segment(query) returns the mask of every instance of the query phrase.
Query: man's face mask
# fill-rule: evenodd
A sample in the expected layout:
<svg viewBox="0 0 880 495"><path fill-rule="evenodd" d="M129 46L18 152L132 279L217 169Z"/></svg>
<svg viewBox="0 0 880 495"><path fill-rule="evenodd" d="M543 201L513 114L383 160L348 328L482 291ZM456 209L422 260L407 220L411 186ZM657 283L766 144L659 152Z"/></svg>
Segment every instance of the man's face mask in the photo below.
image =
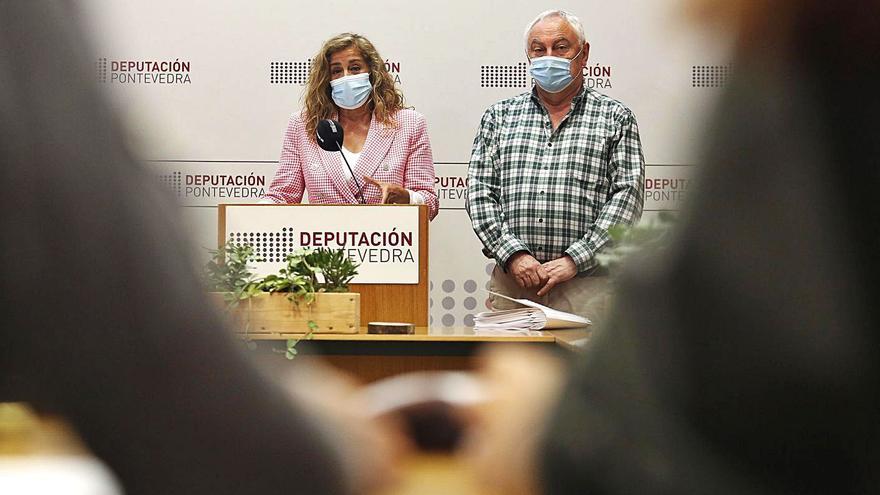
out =
<svg viewBox="0 0 880 495"><path fill-rule="evenodd" d="M552 56L545 56L531 59L530 73L540 87L550 93L557 93L562 91L568 87L574 79L571 74L571 62L579 56L583 51L583 47L576 56L570 59Z"/></svg>

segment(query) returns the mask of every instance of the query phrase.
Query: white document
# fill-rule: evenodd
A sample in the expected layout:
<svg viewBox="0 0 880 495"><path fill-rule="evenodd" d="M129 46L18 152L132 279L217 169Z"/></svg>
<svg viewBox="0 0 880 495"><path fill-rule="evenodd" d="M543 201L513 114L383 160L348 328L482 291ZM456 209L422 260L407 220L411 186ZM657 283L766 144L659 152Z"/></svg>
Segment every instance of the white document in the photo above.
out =
<svg viewBox="0 0 880 495"><path fill-rule="evenodd" d="M475 315L475 330L534 331L544 329L579 328L587 326L591 324L590 320L584 317L550 308L526 299L516 299L490 291L491 294L517 303L527 307L522 308L484 312Z"/></svg>
<svg viewBox="0 0 880 495"><path fill-rule="evenodd" d="M486 312L475 315L474 320L474 334L482 336L542 336L543 334L540 330L546 323L546 318L540 310L529 308Z"/></svg>

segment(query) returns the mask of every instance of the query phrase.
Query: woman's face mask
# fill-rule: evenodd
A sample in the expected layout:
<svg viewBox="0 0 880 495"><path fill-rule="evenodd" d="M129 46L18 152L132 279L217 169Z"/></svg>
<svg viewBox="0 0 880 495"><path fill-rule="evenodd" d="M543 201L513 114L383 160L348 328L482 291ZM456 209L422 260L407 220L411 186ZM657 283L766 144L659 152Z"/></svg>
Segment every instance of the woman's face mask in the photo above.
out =
<svg viewBox="0 0 880 495"><path fill-rule="evenodd" d="M372 91L372 86L369 77L369 73L364 73L346 76L330 81L332 99L337 106L344 109L352 110L361 107L366 101Z"/></svg>

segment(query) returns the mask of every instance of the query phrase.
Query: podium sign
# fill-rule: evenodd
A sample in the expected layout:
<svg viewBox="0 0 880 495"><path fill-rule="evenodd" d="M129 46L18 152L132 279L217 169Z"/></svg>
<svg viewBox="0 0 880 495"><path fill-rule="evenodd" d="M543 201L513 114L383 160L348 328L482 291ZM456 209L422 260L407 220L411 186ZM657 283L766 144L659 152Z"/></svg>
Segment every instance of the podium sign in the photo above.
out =
<svg viewBox="0 0 880 495"><path fill-rule="evenodd" d="M350 259L360 265L353 284L420 284L420 267L419 206L402 205L391 207L364 207L356 205L225 205L225 230L222 234L224 241L252 244L260 261L253 264L258 275L275 273L286 264L285 257L301 248L318 248L343 249Z"/></svg>

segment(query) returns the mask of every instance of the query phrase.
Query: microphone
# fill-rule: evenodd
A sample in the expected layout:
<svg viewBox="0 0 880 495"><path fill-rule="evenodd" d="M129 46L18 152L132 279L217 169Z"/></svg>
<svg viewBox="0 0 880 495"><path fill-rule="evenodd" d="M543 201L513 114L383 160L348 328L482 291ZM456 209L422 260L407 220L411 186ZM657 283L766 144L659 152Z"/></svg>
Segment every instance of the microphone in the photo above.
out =
<svg viewBox="0 0 880 495"><path fill-rule="evenodd" d="M324 119L319 121L316 131L316 136L319 147L326 151L339 151L357 187L356 196L363 205L365 201L361 192L362 187L346 158L342 151L342 147L344 140L344 131L341 125L336 120Z"/></svg>

